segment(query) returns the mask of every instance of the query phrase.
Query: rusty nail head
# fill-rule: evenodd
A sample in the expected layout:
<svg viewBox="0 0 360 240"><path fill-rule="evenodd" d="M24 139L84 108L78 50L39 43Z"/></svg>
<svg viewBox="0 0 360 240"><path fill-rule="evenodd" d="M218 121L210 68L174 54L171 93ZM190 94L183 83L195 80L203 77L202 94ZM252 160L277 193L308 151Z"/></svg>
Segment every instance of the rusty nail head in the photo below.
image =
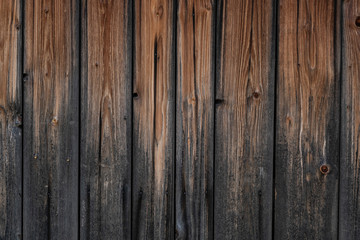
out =
<svg viewBox="0 0 360 240"><path fill-rule="evenodd" d="M321 165L320 169L321 173L325 175L326 173L327 175L329 171L329 167L325 164L323 165Z"/></svg>

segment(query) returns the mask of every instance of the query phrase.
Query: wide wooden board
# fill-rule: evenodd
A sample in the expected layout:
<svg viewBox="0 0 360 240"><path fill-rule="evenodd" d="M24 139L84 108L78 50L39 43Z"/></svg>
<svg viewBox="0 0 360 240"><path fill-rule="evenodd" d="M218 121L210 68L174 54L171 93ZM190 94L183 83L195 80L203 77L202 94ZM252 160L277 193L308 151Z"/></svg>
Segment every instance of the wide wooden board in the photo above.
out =
<svg viewBox="0 0 360 240"><path fill-rule="evenodd" d="M274 22L274 2L269 0L240 1L234 0L223 0L218 2L218 37L216 42L217 52L217 67L215 111L215 210L214 229L215 239L271 239L272 229L273 167L274 89L274 51Z"/></svg>
<svg viewBox="0 0 360 240"><path fill-rule="evenodd" d="M339 189L340 193L339 206L339 238L353 240L360 238L360 194L359 190L360 186L360 158L359 154L360 142L360 43L359 39L360 33L360 1L356 0L351 0L347 1L343 1L342 12L342 23L341 27L342 31L338 33L342 38L342 77L341 122L341 146L340 169L340 185Z"/></svg>
<svg viewBox="0 0 360 240"><path fill-rule="evenodd" d="M214 64L215 22L216 8L215 1L209 0L205 1L188 0L178 1L177 14L177 94L176 129L176 239L213 239L213 175L214 121L214 75L215 71Z"/></svg>
<svg viewBox="0 0 360 240"><path fill-rule="evenodd" d="M0 85L0 239L20 239L22 228L22 128L22 47L22 5L20 0L11 0L7 1L0 1Z"/></svg>
<svg viewBox="0 0 360 240"><path fill-rule="evenodd" d="M130 239L131 233L131 127L132 115L131 107L132 95L131 91L132 81L132 40L132 29L131 25L132 7L131 1L126 0L94 1L82 0L82 35L81 42L82 46L81 75L81 175L80 180L81 184L80 207L80 239Z"/></svg>
<svg viewBox="0 0 360 240"><path fill-rule="evenodd" d="M275 199L274 216L275 214L274 233L274 239L337 239L338 211L339 131L339 80L336 76L336 66L335 57L336 53L335 20L335 2L326 0L297 1L279 0L278 38L277 106L276 121Z"/></svg>
<svg viewBox="0 0 360 240"><path fill-rule="evenodd" d="M23 239L78 239L78 202L79 190L78 186L79 170L79 19L79 1L73 0L31 0L25 1L24 70L25 77L24 82L24 172L23 221Z"/></svg>
<svg viewBox="0 0 360 240"><path fill-rule="evenodd" d="M133 102L133 160L132 237L136 239L170 239L174 237L174 197L175 119L175 71L174 60L175 56L174 33L174 1L154 0L135 0L135 26Z"/></svg>

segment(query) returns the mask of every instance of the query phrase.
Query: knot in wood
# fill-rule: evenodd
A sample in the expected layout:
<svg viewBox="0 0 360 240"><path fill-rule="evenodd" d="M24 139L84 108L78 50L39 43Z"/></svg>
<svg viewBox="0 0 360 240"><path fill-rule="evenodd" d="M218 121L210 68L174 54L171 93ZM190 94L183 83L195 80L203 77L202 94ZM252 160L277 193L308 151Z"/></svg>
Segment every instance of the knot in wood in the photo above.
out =
<svg viewBox="0 0 360 240"><path fill-rule="evenodd" d="M52 125L54 126L58 124L58 120L57 117L54 117L51 122Z"/></svg>
<svg viewBox="0 0 360 240"><path fill-rule="evenodd" d="M260 94L258 92L254 92L253 95L253 96L255 99L259 98Z"/></svg>
<svg viewBox="0 0 360 240"><path fill-rule="evenodd" d="M157 17L161 17L163 14L163 6L159 6L156 10L156 15Z"/></svg>
<svg viewBox="0 0 360 240"><path fill-rule="evenodd" d="M360 27L360 16L358 16L355 21L355 25L358 27Z"/></svg>

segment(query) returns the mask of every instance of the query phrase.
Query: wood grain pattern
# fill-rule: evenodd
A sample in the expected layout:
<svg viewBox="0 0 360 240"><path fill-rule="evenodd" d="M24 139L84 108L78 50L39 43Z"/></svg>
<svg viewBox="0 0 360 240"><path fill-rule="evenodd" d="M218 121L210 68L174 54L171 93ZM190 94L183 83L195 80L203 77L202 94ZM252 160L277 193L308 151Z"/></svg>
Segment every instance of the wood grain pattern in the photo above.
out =
<svg viewBox="0 0 360 240"><path fill-rule="evenodd" d="M254 0L250 1L223 0L218 3L218 13L217 68L216 90L215 149L215 212L214 227L215 239L270 239L272 222L272 188L273 156L274 94L273 23L273 1Z"/></svg>
<svg viewBox="0 0 360 240"><path fill-rule="evenodd" d="M188 0L178 1L177 44L177 76L176 147L176 239L213 239L213 173L214 95L214 29L215 5L213 0L201 1Z"/></svg>
<svg viewBox="0 0 360 240"><path fill-rule="evenodd" d="M135 0L135 37L134 83L133 122L133 203L132 230L134 239L171 239L174 235L174 173L175 101L174 49L174 1L154 0Z"/></svg>
<svg viewBox="0 0 360 240"><path fill-rule="evenodd" d="M2 0L0 4L0 239L280 239L360 239L360 77L360 0L87 0Z"/></svg>
<svg viewBox="0 0 360 240"><path fill-rule="evenodd" d="M359 150L360 146L360 103L360 43L359 39L360 33L360 1L356 0L343 1L343 11L342 32L338 32L341 34L343 43L342 46L343 59L342 66L342 77L341 126L341 143L340 172L339 227L339 239L360 239L360 194L359 190L360 184L359 178L360 162Z"/></svg>
<svg viewBox="0 0 360 240"><path fill-rule="evenodd" d="M78 160L79 150L78 128L79 120L79 53L79 20L79 14L78 1L72 0L34 0L25 2L25 42L24 71L26 75L24 86L24 193L23 205L24 210L23 229L23 239L77 239L78 233L78 176L79 164Z"/></svg>
<svg viewBox="0 0 360 240"><path fill-rule="evenodd" d="M92 1L82 0L82 49L81 126L81 199L80 239L130 239L131 232L131 121L132 81L131 77L132 53L132 37L131 22L132 6L131 1L125 0L118 1L114 0L105 1L97 0Z"/></svg>
<svg viewBox="0 0 360 240"><path fill-rule="evenodd" d="M295 1L279 0L279 42L278 65L276 140L275 204L275 215L274 234L275 239L337 239L338 209L338 174L339 140L339 81L335 76L336 71L335 62L335 6L334 1L321 0L301 1Z"/></svg>
<svg viewBox="0 0 360 240"><path fill-rule="evenodd" d="M22 132L21 128L22 100L22 60L21 56L22 48L22 28L21 1L18 0L0 1L0 84L0 239L21 239L22 216L21 207L22 202L21 198L22 190Z"/></svg>

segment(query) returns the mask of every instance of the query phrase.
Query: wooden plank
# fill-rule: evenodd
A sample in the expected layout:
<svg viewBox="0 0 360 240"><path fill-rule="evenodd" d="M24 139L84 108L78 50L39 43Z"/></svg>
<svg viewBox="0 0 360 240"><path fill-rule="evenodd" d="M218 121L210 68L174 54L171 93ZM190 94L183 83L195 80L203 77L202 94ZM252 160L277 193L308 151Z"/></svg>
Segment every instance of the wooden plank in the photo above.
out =
<svg viewBox="0 0 360 240"><path fill-rule="evenodd" d="M337 239L338 209L338 168L339 146L339 81L335 76L336 70L335 57L335 2L326 0L296 1L279 0L279 35L277 99L276 144L275 195L275 210L274 239Z"/></svg>
<svg viewBox="0 0 360 240"><path fill-rule="evenodd" d="M215 4L213 0L201 1L188 0L178 1L177 44L177 87L176 146L176 239L213 239L213 174L214 96L214 28Z"/></svg>
<svg viewBox="0 0 360 240"><path fill-rule="evenodd" d="M360 194L359 190L360 184L359 177L360 179L360 158L359 154L360 140L360 81L360 44L359 40L360 28L360 0L343 1L342 12L342 32L338 32L342 35L342 75L341 128L340 186L339 213L339 239L360 239Z"/></svg>
<svg viewBox="0 0 360 240"><path fill-rule="evenodd" d="M221 0L218 4L218 24L217 57L216 102L215 137L215 218L214 223L215 239L271 239L272 229L273 130L274 120L274 26L273 1L269 0L240 1L234 0Z"/></svg>
<svg viewBox="0 0 360 240"><path fill-rule="evenodd" d="M24 71L27 76L24 85L24 140L24 191L23 208L24 214L23 225L23 239L77 239L78 233L78 168L79 96L79 33L79 14L78 1L74 0L34 0L25 2L25 44Z"/></svg>
<svg viewBox="0 0 360 240"><path fill-rule="evenodd" d="M22 132L21 128L22 100L22 53L22 27L21 0L13 0L9 1L0 1L0 73L0 239L21 239L22 217L21 207L22 203L21 199L22 189Z"/></svg>
<svg viewBox="0 0 360 240"><path fill-rule="evenodd" d="M105 1L99 0L91 1L83 0L82 5L82 61L81 106L81 208L80 239L130 239L131 235L131 127L132 111L131 107L132 97L131 87L132 83L132 29L131 25L132 7L131 1L125 0L119 1L115 0Z"/></svg>
<svg viewBox="0 0 360 240"><path fill-rule="evenodd" d="M133 186L132 236L135 239L170 239L174 237L174 152L175 148L174 143L175 108L174 41L174 6L173 1L143 0L135 0L135 42L134 79L133 94L134 98L133 105Z"/></svg>

